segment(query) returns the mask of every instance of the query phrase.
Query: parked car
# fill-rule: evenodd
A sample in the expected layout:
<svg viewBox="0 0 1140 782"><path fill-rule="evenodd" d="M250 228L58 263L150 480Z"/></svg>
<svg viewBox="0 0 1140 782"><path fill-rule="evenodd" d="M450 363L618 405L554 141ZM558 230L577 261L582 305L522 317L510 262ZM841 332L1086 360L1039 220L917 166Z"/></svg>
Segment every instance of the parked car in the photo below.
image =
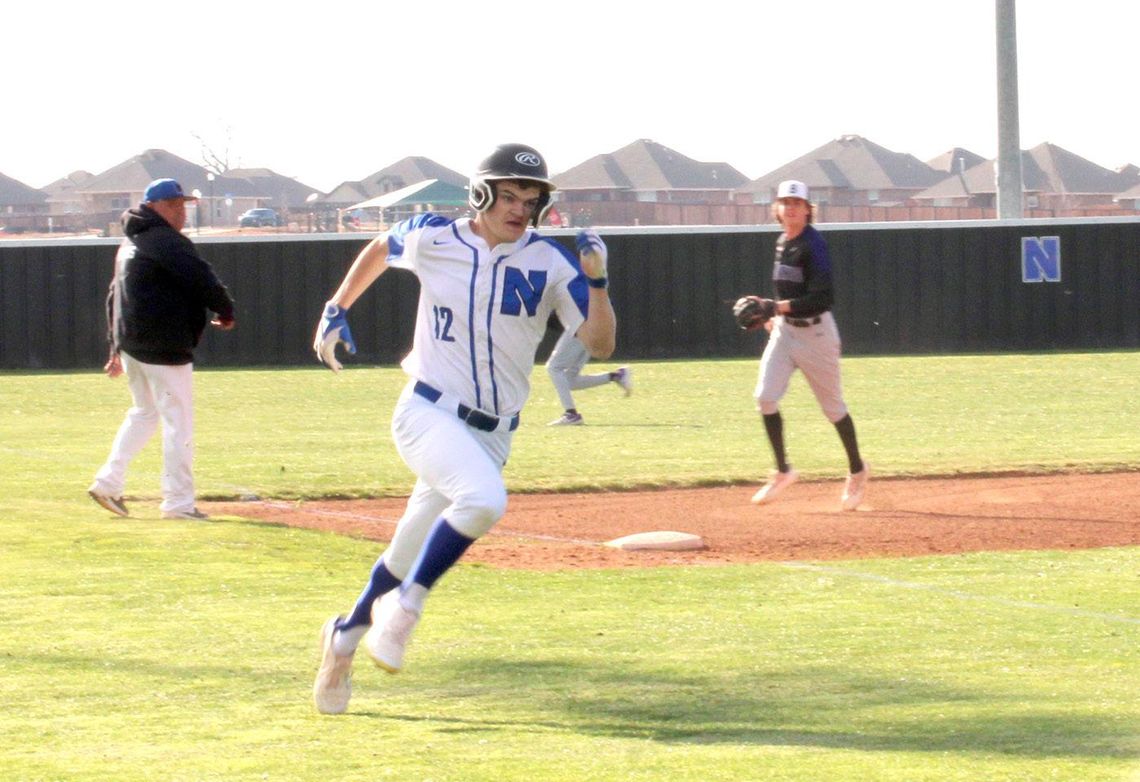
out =
<svg viewBox="0 0 1140 782"><path fill-rule="evenodd" d="M284 221L273 208L252 208L241 214L239 218L239 225L242 227L272 227L284 225Z"/></svg>

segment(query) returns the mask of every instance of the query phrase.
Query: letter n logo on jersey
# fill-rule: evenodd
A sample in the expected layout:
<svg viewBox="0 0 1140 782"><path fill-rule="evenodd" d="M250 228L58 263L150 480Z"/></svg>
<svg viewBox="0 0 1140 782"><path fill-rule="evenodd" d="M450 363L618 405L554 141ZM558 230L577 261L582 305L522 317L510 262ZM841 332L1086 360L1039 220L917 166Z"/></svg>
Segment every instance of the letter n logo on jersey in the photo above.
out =
<svg viewBox="0 0 1140 782"><path fill-rule="evenodd" d="M502 304L500 310L502 314L517 316L521 314L522 308L525 307L528 316L535 316L547 282L547 272L543 270L531 270L524 276L523 271L518 268L507 266L504 273Z"/></svg>

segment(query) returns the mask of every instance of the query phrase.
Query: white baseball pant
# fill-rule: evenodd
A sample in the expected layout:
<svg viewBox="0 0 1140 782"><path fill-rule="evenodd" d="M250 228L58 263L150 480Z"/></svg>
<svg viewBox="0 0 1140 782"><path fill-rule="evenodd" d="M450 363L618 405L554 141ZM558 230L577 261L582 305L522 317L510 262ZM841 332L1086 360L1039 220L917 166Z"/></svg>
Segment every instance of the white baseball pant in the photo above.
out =
<svg viewBox="0 0 1140 782"><path fill-rule="evenodd" d="M176 512L194 509L195 493L192 471L193 451L193 417L192 364L174 365L148 364L124 354L120 355L133 403L126 415L113 442L109 458L96 474L95 480L101 491L116 497L123 495L129 464L155 433L160 420L163 428L163 467L161 477L162 511Z"/></svg>
<svg viewBox="0 0 1140 782"><path fill-rule="evenodd" d="M484 534L506 513L507 495L501 472L510 450L513 432L484 432L470 426L456 416L454 409L433 403L413 392L414 381L405 388L394 410L391 429L396 447L402 459L417 476L417 481L391 541L383 556L386 567L396 578L404 579L415 562L425 539L438 518L443 517L461 534L476 540Z"/></svg>
<svg viewBox="0 0 1140 782"><path fill-rule="evenodd" d="M802 327L793 326L785 322L783 316L776 318L760 363L758 382L754 392L760 412L766 416L777 412L779 403L787 392L792 374L797 368L801 370L826 417L833 423L845 417L848 411L843 398L840 368L841 341L835 319L829 311L820 315L820 323Z"/></svg>
<svg viewBox="0 0 1140 782"><path fill-rule="evenodd" d="M572 333L566 330L556 344L546 364L546 368L563 408L568 410L576 407L571 391L599 386L611 382L610 372L586 375L579 374L590 359L588 348Z"/></svg>

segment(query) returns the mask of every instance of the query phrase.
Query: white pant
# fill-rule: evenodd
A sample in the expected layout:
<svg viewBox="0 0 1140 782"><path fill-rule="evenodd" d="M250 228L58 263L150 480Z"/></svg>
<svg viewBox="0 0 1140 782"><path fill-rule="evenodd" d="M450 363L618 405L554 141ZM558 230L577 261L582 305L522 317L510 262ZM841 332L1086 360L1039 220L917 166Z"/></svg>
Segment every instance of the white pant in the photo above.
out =
<svg viewBox="0 0 1140 782"><path fill-rule="evenodd" d="M590 358L588 350L585 346L572 332L564 331L554 348L546 364L546 368L564 409L576 408L571 391L599 386L611 382L610 372L587 375L580 374Z"/></svg>
<svg viewBox="0 0 1140 782"><path fill-rule="evenodd" d="M162 501L161 510L175 512L193 509L195 505L195 493L192 473L193 433L192 364L176 365L160 365L144 363L121 353L121 358L133 403L117 433L107 461L97 472L95 481L101 491L115 497L123 495L127 470L131 462L153 435L160 420L163 426L163 468L161 478Z"/></svg>
<svg viewBox="0 0 1140 782"><path fill-rule="evenodd" d="M507 495L501 472L509 454L513 432L485 432L473 428L457 417L454 410L431 402L413 392L410 382L402 394L393 413L392 435L400 456L417 476L417 481L391 542L383 556L386 567L396 577L402 579L408 575L430 530L441 515L464 536L476 539L486 533L506 512Z"/></svg>
<svg viewBox="0 0 1140 782"><path fill-rule="evenodd" d="M820 317L820 323L802 327L786 323L783 316L776 318L760 363L759 377L754 393L760 413L768 415L777 412L779 403L787 392L792 374L797 368L801 370L826 417L834 424L848 414L843 397L840 368L841 341L832 312L824 312Z"/></svg>

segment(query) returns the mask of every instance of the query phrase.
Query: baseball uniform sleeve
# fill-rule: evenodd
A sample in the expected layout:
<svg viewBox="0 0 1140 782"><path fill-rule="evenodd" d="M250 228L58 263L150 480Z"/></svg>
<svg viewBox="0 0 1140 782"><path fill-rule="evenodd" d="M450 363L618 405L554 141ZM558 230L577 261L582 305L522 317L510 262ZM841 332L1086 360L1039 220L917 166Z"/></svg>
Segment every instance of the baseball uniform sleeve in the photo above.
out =
<svg viewBox="0 0 1140 782"><path fill-rule="evenodd" d="M558 289L560 293L556 301L555 310L562 325L569 333L575 333L588 316L589 290L587 280L575 255L560 245L555 244L566 263L558 268Z"/></svg>
<svg viewBox="0 0 1140 782"><path fill-rule="evenodd" d="M388 256L387 262L390 266L415 271L418 241L425 229L448 226L453 220L431 213L425 213L403 221L390 229L387 234Z"/></svg>

